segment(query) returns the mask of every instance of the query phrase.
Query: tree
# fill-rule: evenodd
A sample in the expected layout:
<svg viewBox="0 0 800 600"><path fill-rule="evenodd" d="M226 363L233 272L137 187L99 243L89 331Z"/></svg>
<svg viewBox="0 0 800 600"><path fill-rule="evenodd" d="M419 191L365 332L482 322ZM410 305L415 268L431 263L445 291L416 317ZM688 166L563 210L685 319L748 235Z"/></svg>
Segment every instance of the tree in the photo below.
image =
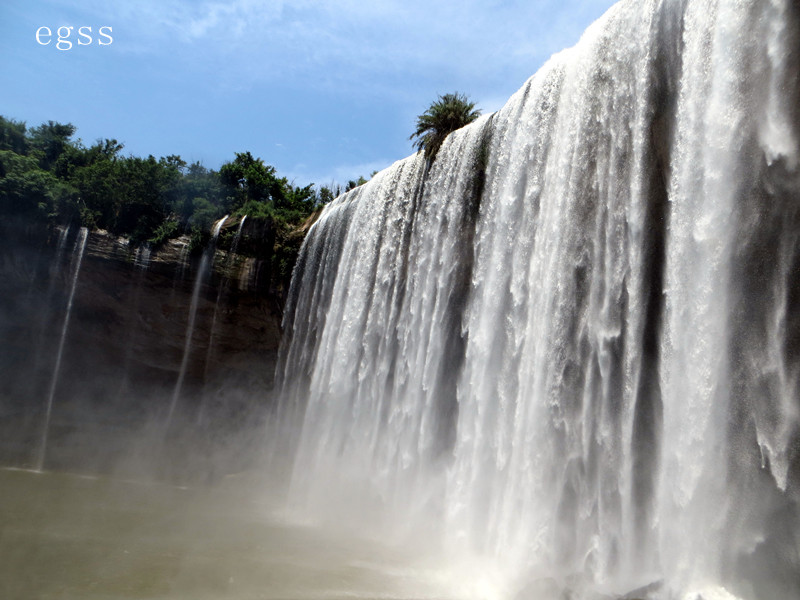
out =
<svg viewBox="0 0 800 600"><path fill-rule="evenodd" d="M323 205L328 203L335 199L339 195L339 191L333 183L331 187L325 186L321 186L317 193L316 201L317 205Z"/></svg>
<svg viewBox="0 0 800 600"><path fill-rule="evenodd" d="M414 147L423 151L425 156L429 161L433 161L445 138L452 132L476 120L481 114L480 109L475 109L475 103L469 101L467 95L457 93L440 95L437 101L433 102L425 112L418 116L416 129L409 139L417 138L414 143Z"/></svg>
<svg viewBox="0 0 800 600"><path fill-rule="evenodd" d="M132 156L119 161L117 167L117 188L115 196L115 204L116 212L112 228L115 233L128 235L136 242L144 241L152 236L156 230L169 216L169 212L177 195L178 182L181 176L179 168L183 161L178 157L172 156L158 160L151 155L145 159Z"/></svg>
<svg viewBox="0 0 800 600"><path fill-rule="evenodd" d="M202 230L211 228L211 223L224 215L225 193L218 172L208 169L198 162L194 162L186 167L180 185L179 194L174 209L179 220L187 228L196 227Z"/></svg>
<svg viewBox="0 0 800 600"><path fill-rule="evenodd" d="M0 150L0 214L21 215L44 220L52 217L62 203L74 202L76 190L60 181L51 173L39 168L36 158L20 155L8 150Z"/></svg>
<svg viewBox="0 0 800 600"><path fill-rule="evenodd" d="M121 173L122 169L120 163L125 159L119 156L123 146L114 139L99 140L92 146L86 149L77 149L75 153L65 152L58 161L56 170L79 190L79 206L82 224L93 228L113 229L115 222L122 189Z"/></svg>
<svg viewBox="0 0 800 600"><path fill-rule="evenodd" d="M70 139L74 134L76 130L75 126L71 124L63 124L51 121L34 128L30 130L28 138L30 146L39 159L41 167L46 170L51 170L62 153L64 153L71 144Z"/></svg>
<svg viewBox="0 0 800 600"><path fill-rule="evenodd" d="M266 203L271 202L275 205L280 204L284 196L284 186L282 180L277 177L275 168L264 164L262 159L253 157L250 152L237 153L234 161L223 164L219 171L220 179L229 189L232 194L229 198L229 210L233 211L252 201Z"/></svg>
<svg viewBox="0 0 800 600"><path fill-rule="evenodd" d="M0 150L10 150L21 155L26 155L28 151L27 128L25 122L20 122L0 116Z"/></svg>

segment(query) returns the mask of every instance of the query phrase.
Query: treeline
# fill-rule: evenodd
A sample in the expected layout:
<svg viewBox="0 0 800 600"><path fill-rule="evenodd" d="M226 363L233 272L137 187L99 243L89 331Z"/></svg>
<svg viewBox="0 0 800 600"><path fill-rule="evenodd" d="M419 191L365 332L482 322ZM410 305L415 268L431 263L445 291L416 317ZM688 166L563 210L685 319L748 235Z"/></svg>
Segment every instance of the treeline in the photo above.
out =
<svg viewBox="0 0 800 600"><path fill-rule="evenodd" d="M182 234L192 235L193 246L202 245L214 221L225 215L270 218L274 223L278 239L285 237L317 209L334 198L342 190L313 186L297 187L249 152L236 153L235 158L216 171L197 162L189 164L177 155L144 158L122 155L123 145L114 139L105 139L90 146L75 138L76 126L51 121L29 129L25 123L0 116L0 214L20 216L53 224L80 224L87 227L104 229L129 238L134 242L157 245Z"/></svg>

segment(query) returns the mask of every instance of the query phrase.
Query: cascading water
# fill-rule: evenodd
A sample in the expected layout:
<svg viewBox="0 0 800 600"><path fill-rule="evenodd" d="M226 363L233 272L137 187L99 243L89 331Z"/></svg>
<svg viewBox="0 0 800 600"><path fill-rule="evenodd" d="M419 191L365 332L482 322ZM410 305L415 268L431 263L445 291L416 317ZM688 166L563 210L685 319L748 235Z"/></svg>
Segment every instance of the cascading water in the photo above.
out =
<svg viewBox="0 0 800 600"><path fill-rule="evenodd" d="M143 244L136 248L134 255L134 266L142 273L146 272L149 267L151 258L152 250L149 244Z"/></svg>
<svg viewBox="0 0 800 600"><path fill-rule="evenodd" d="M180 251L180 257L178 262L179 266L176 270L174 282L176 286L178 282L184 278L189 263L190 243L185 243L182 247Z"/></svg>
<svg viewBox="0 0 800 600"><path fill-rule="evenodd" d="M656 581L645 593L654 598L796 598L800 590L800 310L800 149L800 8L792 0L622 1L589 29L576 47L553 57L499 112L449 136L431 166L419 154L396 164L330 204L308 234L296 266L285 314L286 337L279 367L279 432L295 458L290 497L310 515L370 524L390 523L389 532L402 533L421 523L451 556L496 566L500 589L536 598L613 596Z"/></svg>
<svg viewBox="0 0 800 600"><path fill-rule="evenodd" d="M207 379L208 373L208 367L212 357L215 333L220 303L223 297L229 288L230 274L232 270L243 228L247 215L244 215L241 219L231 244L225 264L223 278L219 285L210 327L208 345L204 362L204 379ZM202 398L197 413L197 422L201 423L205 417L205 398Z"/></svg>
<svg viewBox="0 0 800 600"><path fill-rule="evenodd" d="M64 347L67 336L75 293L79 277L84 252L88 236L87 228L81 228L77 237L71 263L71 284L56 355L56 359L52 374L48 392L42 429L42 435L36 462L36 471L42 471L45 463L54 396L58 386L59 378Z"/></svg>
<svg viewBox="0 0 800 600"><path fill-rule="evenodd" d="M208 347L204 363L206 372L211 358L219 306L222 299L229 286L229 275L233 266L233 262L235 258L243 227L247 216L245 215L241 219L238 227L231 244L227 257L222 281L219 286L212 319L209 337Z"/></svg>
<svg viewBox="0 0 800 600"><path fill-rule="evenodd" d="M206 276L211 267L217 239L222 228L229 215L225 216L217 221L212 229L212 235L209 247L202 255L195 279L188 315L183 354L178 377L173 392L170 404L164 423L164 432L168 431L180 396L189 362L191 351L200 292Z"/></svg>

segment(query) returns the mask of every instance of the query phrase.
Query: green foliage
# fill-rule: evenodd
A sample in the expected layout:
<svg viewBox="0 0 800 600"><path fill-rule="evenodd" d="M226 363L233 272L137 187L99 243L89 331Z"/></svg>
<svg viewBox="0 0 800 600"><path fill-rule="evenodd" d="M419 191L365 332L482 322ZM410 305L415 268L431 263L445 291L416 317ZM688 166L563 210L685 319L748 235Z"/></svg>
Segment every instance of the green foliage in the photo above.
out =
<svg viewBox="0 0 800 600"><path fill-rule="evenodd" d="M206 230L210 230L214 222L223 216L221 207L203 197L199 197L191 200L184 200L181 204L183 211L181 215L183 222L191 227Z"/></svg>
<svg viewBox="0 0 800 600"><path fill-rule="evenodd" d="M275 211L271 204L265 201L249 200L234 212L233 217L240 218L246 215L253 218L259 218L274 219L275 215Z"/></svg>
<svg viewBox="0 0 800 600"><path fill-rule="evenodd" d="M179 234L180 228L178 221L173 219L169 219L160 224L153 234L153 236L147 240L153 247L157 247L165 243Z"/></svg>
<svg viewBox="0 0 800 600"><path fill-rule="evenodd" d="M346 187L346 191L349 191L353 189L366 183L368 180L362 176L358 176L360 177L356 180L352 180L348 181L348 183Z"/></svg>
<svg viewBox="0 0 800 600"><path fill-rule="evenodd" d="M199 252L208 245L210 238L210 231L207 229L202 229L196 226L192 226L190 232L189 251L193 254Z"/></svg>
<svg viewBox="0 0 800 600"><path fill-rule="evenodd" d="M50 170L59 158L70 144L70 140L77 128L71 124L64 124L48 121L48 122L30 130L28 137L29 146L31 150L29 154L37 156L43 169Z"/></svg>
<svg viewBox="0 0 800 600"><path fill-rule="evenodd" d="M134 243L148 242L156 246L183 234L189 235L191 249L196 251L208 244L213 223L227 213L238 219L245 215L265 220L275 232L275 246L269 249L274 269L288 280L303 237L302 225L313 212L340 194L341 188L296 186L277 174L276 169L248 152L238 153L217 172L197 163L188 164L179 156L149 157L123 156L123 145L114 139L101 139L88 147L74 138L76 127L51 121L30 129L23 123L0 116L0 215L14 215L54 224L79 223L92 229L105 229L129 238Z"/></svg>
<svg viewBox="0 0 800 600"><path fill-rule="evenodd" d="M120 188L116 200L116 213L111 224L112 229L117 233L129 235L133 241L140 242L153 236L157 228L170 214L180 173L175 166L165 159L157 160L151 155L146 159L131 157L124 161L119 161L117 171Z"/></svg>
<svg viewBox="0 0 800 600"><path fill-rule="evenodd" d="M294 186L285 178L277 177L275 168L264 164L262 159L253 157L250 152L237 153L234 161L223 164L219 172L220 180L227 189L227 211L236 214L251 214L243 209L246 205L262 213L272 209L273 214L288 217L295 212L310 213L316 204L313 184L300 188ZM258 208L259 204L265 207Z"/></svg>
<svg viewBox="0 0 800 600"><path fill-rule="evenodd" d="M326 186L322 186L319 191L317 195L317 202L322 205L326 204L330 202L336 198L339 194L339 190L334 190Z"/></svg>
<svg viewBox="0 0 800 600"><path fill-rule="evenodd" d="M417 138L414 143L414 147L423 151L425 156L429 161L433 161L445 138L452 132L476 120L482 112L475 108L475 103L469 101L467 95L457 93L440 95L438 99L430 105L426 111L417 118L416 130L409 139Z"/></svg>
<svg viewBox="0 0 800 600"><path fill-rule="evenodd" d="M66 172L70 173L69 180L78 189L84 216L91 216L83 224L90 227L94 226L107 229L112 229L118 208L117 198L122 186L121 177L121 170L116 154L110 155L102 153L101 145L99 142L81 156L75 156L68 165L62 165Z"/></svg>
<svg viewBox="0 0 800 600"><path fill-rule="evenodd" d="M0 150L0 213L26 216L41 220L52 218L58 205L74 196L75 190L61 182L49 172L39 168L36 158L21 155L9 150Z"/></svg>
<svg viewBox="0 0 800 600"><path fill-rule="evenodd" d="M303 235L286 235L278 238L275 247L275 254L273 258L273 268L277 275L279 281L285 282L287 285L290 280L292 273L303 239Z"/></svg>
<svg viewBox="0 0 800 600"><path fill-rule="evenodd" d="M27 154L28 148L28 140L26 136L26 124L22 122L6 119L0 115L0 150L8 150L20 154Z"/></svg>
<svg viewBox="0 0 800 600"><path fill-rule="evenodd" d="M220 178L223 184L227 187L230 194L228 198L230 211L234 211L249 201L279 203L282 199L282 189L280 181L276 176L274 167L268 166L259 158L254 158L250 152L237 153L234 161L223 164L220 170Z"/></svg>

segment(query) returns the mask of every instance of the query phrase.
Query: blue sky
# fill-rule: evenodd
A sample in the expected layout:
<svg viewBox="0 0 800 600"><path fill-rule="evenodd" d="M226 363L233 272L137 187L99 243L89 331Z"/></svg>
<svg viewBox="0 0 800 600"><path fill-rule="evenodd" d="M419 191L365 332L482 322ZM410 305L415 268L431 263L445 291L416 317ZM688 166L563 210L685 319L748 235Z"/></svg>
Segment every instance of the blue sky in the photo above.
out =
<svg viewBox="0 0 800 600"><path fill-rule="evenodd" d="M455 91L467 93L485 113L496 110L554 53L577 42L584 29L611 6L611 0L193 0L1 0L0 13L0 114L35 125L48 120L73 123L87 146L99 138L115 138L126 145L124 152L140 156L177 154L215 169L239 151L250 151L298 184L344 182L383 168L414 151L408 138L417 117L439 94ZM39 27L73 26L71 50L57 50L55 34L46 46L38 44L34 34ZM92 27L92 44L78 47L77 27ZM112 44L100 47L98 29L111 26Z"/></svg>

